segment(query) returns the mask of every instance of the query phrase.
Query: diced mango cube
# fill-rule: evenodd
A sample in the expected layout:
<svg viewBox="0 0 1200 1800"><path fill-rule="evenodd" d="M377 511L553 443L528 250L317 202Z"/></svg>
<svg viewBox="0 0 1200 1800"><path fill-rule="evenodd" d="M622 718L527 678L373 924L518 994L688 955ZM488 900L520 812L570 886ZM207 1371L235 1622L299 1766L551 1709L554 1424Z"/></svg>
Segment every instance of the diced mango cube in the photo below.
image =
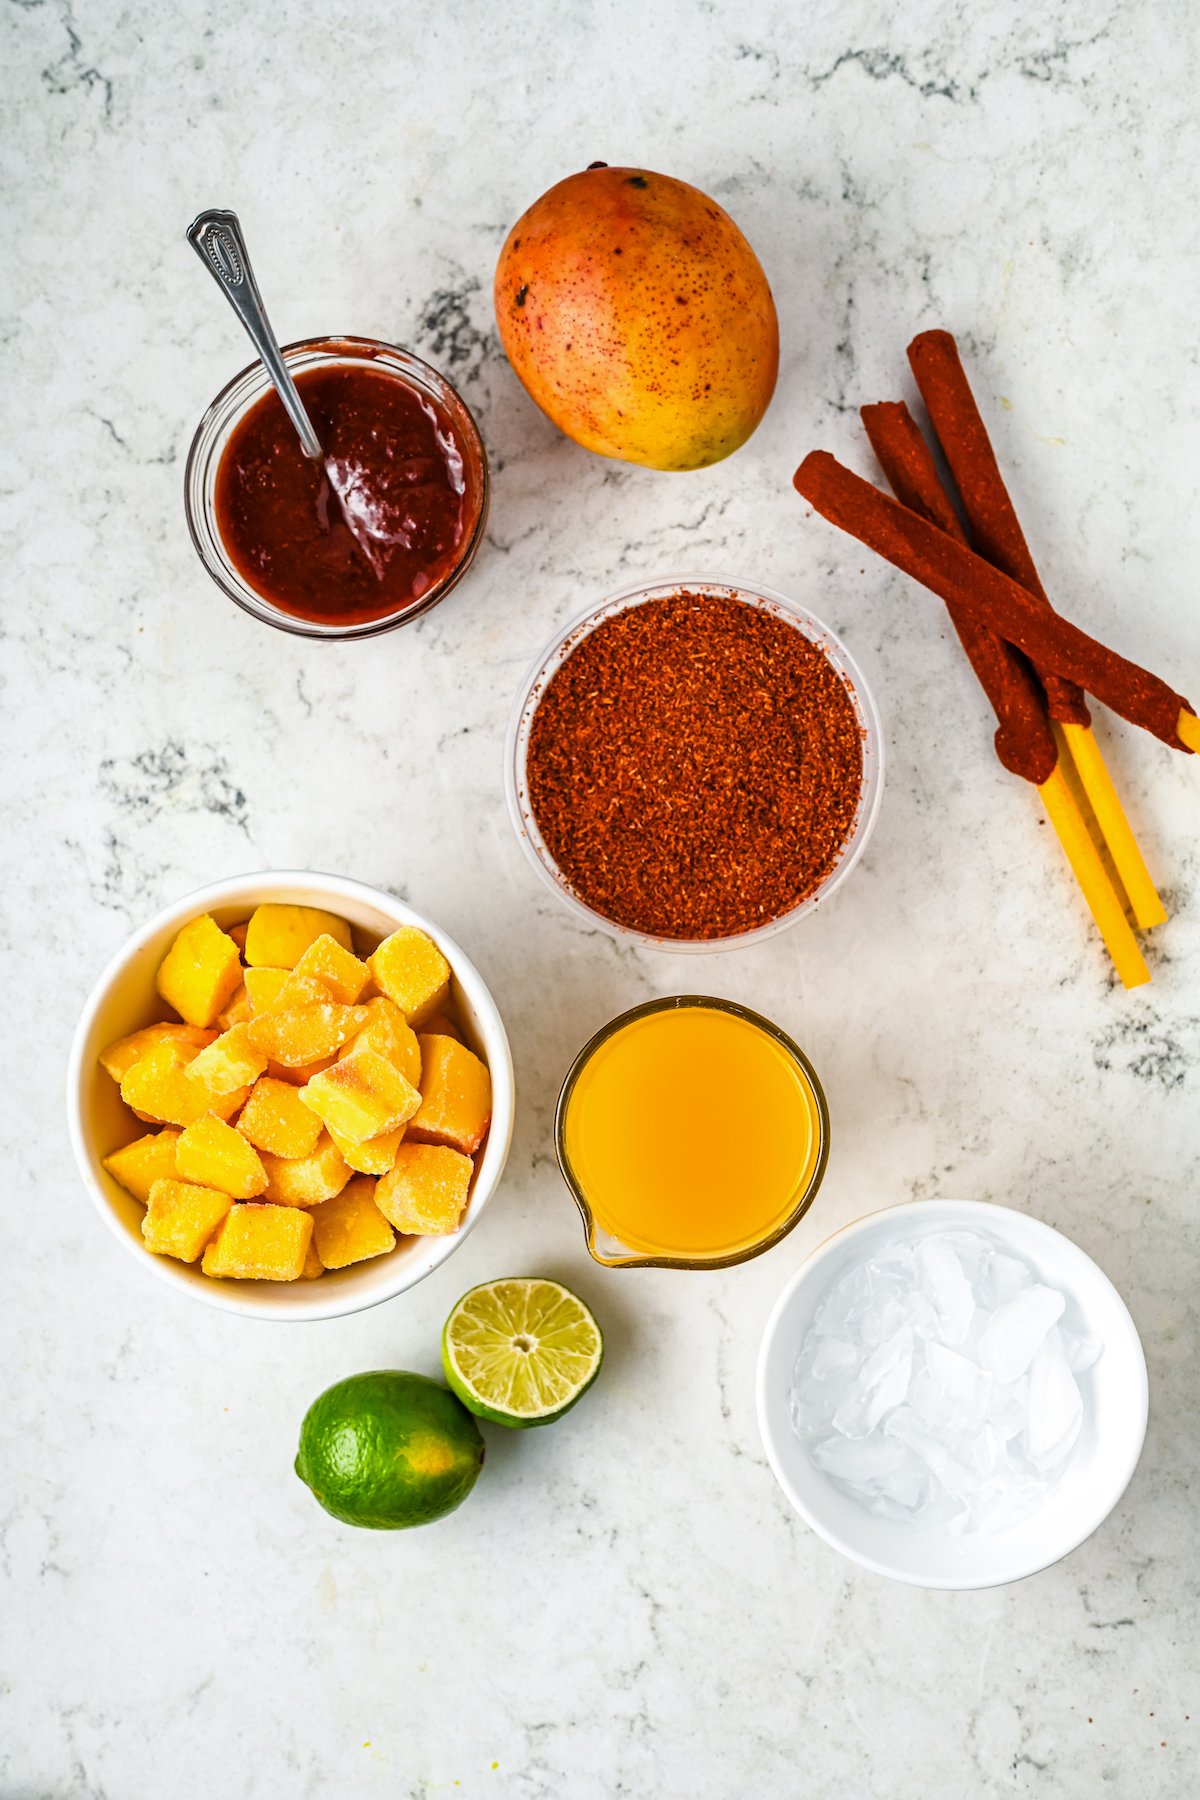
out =
<svg viewBox="0 0 1200 1800"><path fill-rule="evenodd" d="M263 1151L261 1159L267 1175L266 1200L285 1206L307 1207L329 1199L340 1192L350 1178L351 1171L326 1132L322 1133L312 1153L301 1159L283 1159Z"/></svg>
<svg viewBox="0 0 1200 1800"><path fill-rule="evenodd" d="M272 1078L286 1082L298 1088L304 1086L318 1073L322 1072L337 1060L336 1054L316 1060L311 1063L300 1064L292 1068L272 1060L268 1061L267 1072Z"/></svg>
<svg viewBox="0 0 1200 1800"><path fill-rule="evenodd" d="M201 1027L211 1026L234 994L242 979L241 963L237 947L208 914L202 914L182 927L159 969L156 980L158 992L186 1023Z"/></svg>
<svg viewBox="0 0 1200 1800"><path fill-rule="evenodd" d="M347 1052L368 1046L389 1060L412 1085L419 1086L421 1063L419 1043L415 1034L397 1005L382 995L366 1001L367 1022L347 1043Z"/></svg>
<svg viewBox="0 0 1200 1800"><path fill-rule="evenodd" d="M473 1168L470 1157L446 1146L401 1143L393 1169L376 1183L375 1204L397 1231L409 1235L447 1235L457 1230L466 1204Z"/></svg>
<svg viewBox="0 0 1200 1800"><path fill-rule="evenodd" d="M155 1045L127 1071L120 1084L122 1099L142 1118L185 1127L209 1112L226 1120L241 1107L249 1091L241 1087L216 1096L201 1083L190 1078L190 1064L196 1052L173 1041L164 1041Z"/></svg>
<svg viewBox="0 0 1200 1800"><path fill-rule="evenodd" d="M367 1046L344 1056L300 1090L300 1098L324 1123L355 1143L382 1135L404 1124L421 1107L421 1094L388 1060Z"/></svg>
<svg viewBox="0 0 1200 1800"><path fill-rule="evenodd" d="M394 1247L395 1237L392 1228L374 1202L374 1182L365 1176L359 1176L349 1182L340 1194L313 1209L314 1241L324 1269L337 1269L387 1253Z"/></svg>
<svg viewBox="0 0 1200 1800"><path fill-rule="evenodd" d="M251 1013L256 1014L269 1010L289 976L290 971L271 967L247 967L243 978Z"/></svg>
<svg viewBox="0 0 1200 1800"><path fill-rule="evenodd" d="M183 1180L218 1189L238 1200L252 1199L263 1192L267 1185L266 1172L256 1150L238 1130L214 1117L208 1116L195 1121L184 1130L177 1144L175 1154L177 1172Z"/></svg>
<svg viewBox="0 0 1200 1800"><path fill-rule="evenodd" d="M365 1022L365 1008L341 1005L327 999L320 1003L283 1007L278 1005L267 1012L254 1015L248 1025L249 1042L271 1060L293 1068L332 1055Z"/></svg>
<svg viewBox="0 0 1200 1800"><path fill-rule="evenodd" d="M204 1254L202 1266L206 1275L237 1279L294 1280L303 1276L313 1229L310 1214L291 1207L251 1202L232 1206Z"/></svg>
<svg viewBox="0 0 1200 1800"><path fill-rule="evenodd" d="M449 992L450 966L440 950L426 934L415 927L406 926L400 928L383 941L368 960L368 966L378 990L398 1006L410 1024L418 1024L444 1004Z"/></svg>
<svg viewBox="0 0 1200 1800"><path fill-rule="evenodd" d="M295 1087L267 1075L256 1081L238 1118L237 1129L256 1148L279 1158L296 1160L311 1155L321 1134L321 1121L303 1104Z"/></svg>
<svg viewBox="0 0 1200 1800"><path fill-rule="evenodd" d="M248 1088L266 1068L267 1058L250 1043L248 1035L248 1021L243 1021L232 1026L199 1052L189 1066L190 1079L202 1082L213 1094L224 1094L236 1088Z"/></svg>
<svg viewBox="0 0 1200 1800"><path fill-rule="evenodd" d="M422 1060L421 1107L408 1126L408 1136L415 1141L446 1145L468 1154L478 1149L490 1124L492 1101L490 1075L485 1063L455 1039L443 1035L421 1034L419 1038Z"/></svg>
<svg viewBox="0 0 1200 1800"><path fill-rule="evenodd" d="M301 1278L308 1280L315 1279L324 1273L324 1267L319 1256L314 1239L310 1239L309 1245L306 1253L305 1262L301 1272Z"/></svg>
<svg viewBox="0 0 1200 1800"><path fill-rule="evenodd" d="M149 1025L109 1045L100 1053L99 1061L109 1075L119 1084L127 1072L152 1047L160 1042L174 1041L193 1050L201 1049L214 1040L218 1034L213 1030L172 1022Z"/></svg>
<svg viewBox="0 0 1200 1800"><path fill-rule="evenodd" d="M233 1026L249 1019L252 1011L244 979L226 1006L218 1015L216 1023L222 1031L227 1031Z"/></svg>
<svg viewBox="0 0 1200 1800"><path fill-rule="evenodd" d="M463 1032L458 1023L448 1013L440 1011L432 1016L422 1024L425 1033L451 1037L461 1043L465 1042Z"/></svg>
<svg viewBox="0 0 1200 1800"><path fill-rule="evenodd" d="M291 969L314 941L326 933L350 952L353 948L350 927L344 919L321 909L289 904L267 903L258 907L248 922L245 946L246 962L253 966L268 966Z"/></svg>
<svg viewBox="0 0 1200 1800"><path fill-rule="evenodd" d="M377 1177L388 1172L394 1164L397 1150L405 1135L403 1124L392 1131L356 1143L339 1135L336 1130L330 1129L330 1135L348 1165L358 1173Z"/></svg>
<svg viewBox="0 0 1200 1800"><path fill-rule="evenodd" d="M227 933L236 944L240 953L244 953L248 927L248 922L244 922L227 927Z"/></svg>
<svg viewBox="0 0 1200 1800"><path fill-rule="evenodd" d="M329 934L324 933L311 943L296 963L294 974L320 981L335 1000L343 1004L354 1004L359 998L369 978L368 966Z"/></svg>
<svg viewBox="0 0 1200 1800"><path fill-rule="evenodd" d="M180 1134L177 1130L166 1128L139 1138L103 1159L103 1165L115 1180L143 1204L147 1203L151 1186L158 1179L173 1179L177 1174L175 1148Z"/></svg>
<svg viewBox="0 0 1200 1800"><path fill-rule="evenodd" d="M142 1234L146 1247L153 1252L187 1262L195 1262L227 1214L232 1203L229 1195L209 1187L161 1177L153 1183L149 1191L147 1210L142 1222Z"/></svg>

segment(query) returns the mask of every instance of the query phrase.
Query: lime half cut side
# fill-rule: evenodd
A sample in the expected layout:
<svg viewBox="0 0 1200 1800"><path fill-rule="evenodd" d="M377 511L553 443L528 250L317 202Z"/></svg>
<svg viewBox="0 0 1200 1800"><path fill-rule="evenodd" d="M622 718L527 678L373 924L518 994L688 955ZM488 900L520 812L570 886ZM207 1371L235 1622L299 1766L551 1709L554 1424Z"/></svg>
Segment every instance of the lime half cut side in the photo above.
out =
<svg viewBox="0 0 1200 1800"><path fill-rule="evenodd" d="M445 1324L442 1345L444 1371L451 1389L474 1414L493 1423L518 1429L553 1423L574 1405L595 1379L602 1361L603 1341L597 1322L583 1302L563 1285L545 1278L504 1278L474 1287L459 1300Z"/></svg>

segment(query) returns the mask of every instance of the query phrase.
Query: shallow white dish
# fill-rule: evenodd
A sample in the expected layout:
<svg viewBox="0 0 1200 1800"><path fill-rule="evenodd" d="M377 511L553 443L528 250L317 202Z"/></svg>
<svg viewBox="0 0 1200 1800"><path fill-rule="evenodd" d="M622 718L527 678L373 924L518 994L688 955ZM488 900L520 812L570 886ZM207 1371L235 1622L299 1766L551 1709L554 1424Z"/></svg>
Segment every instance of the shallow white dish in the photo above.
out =
<svg viewBox="0 0 1200 1800"><path fill-rule="evenodd" d="M841 1229L811 1254L780 1295L764 1331L757 1371L757 1407L760 1432L772 1470L795 1510L834 1548L871 1571L919 1586L948 1589L984 1589L1020 1579L1055 1563L1091 1535L1117 1504L1137 1466L1149 1416L1145 1357L1129 1311L1108 1278L1084 1251L1050 1226L1012 1209L985 1203L945 1200L909 1202L868 1215ZM1032 1517L992 1536L924 1536L903 1523L878 1518L836 1487L812 1462L791 1421L789 1400L795 1362L816 1310L829 1289L852 1264L915 1230L945 1229L964 1225L993 1235L1034 1268L1043 1282L1066 1293L1071 1322L1101 1339L1103 1352L1087 1376L1087 1407L1082 1433L1059 1485Z"/></svg>
<svg viewBox="0 0 1200 1800"><path fill-rule="evenodd" d="M68 1124L80 1175L105 1221L141 1265L174 1288L221 1310L250 1316L297 1320L326 1319L362 1310L407 1290L451 1256L477 1221L499 1183L510 1146L515 1110L514 1075L510 1049L501 1017L481 977L459 946L431 921L383 891L334 875L291 871L234 877L200 888L163 910L133 935L101 975L85 1007L72 1046L67 1085ZM156 970L182 925L206 911L222 926L232 925L265 901L317 906L343 916L358 930L380 939L402 925L418 926L438 944L452 967L453 992L469 1038L490 1067L493 1095L493 1123L476 1166L463 1223L453 1236L403 1240L391 1254L310 1280L282 1283L217 1280L203 1275L198 1266L151 1254L142 1243L140 1227L145 1209L104 1170L101 1159L136 1135L138 1126L96 1058L106 1045L166 1012L155 991Z"/></svg>

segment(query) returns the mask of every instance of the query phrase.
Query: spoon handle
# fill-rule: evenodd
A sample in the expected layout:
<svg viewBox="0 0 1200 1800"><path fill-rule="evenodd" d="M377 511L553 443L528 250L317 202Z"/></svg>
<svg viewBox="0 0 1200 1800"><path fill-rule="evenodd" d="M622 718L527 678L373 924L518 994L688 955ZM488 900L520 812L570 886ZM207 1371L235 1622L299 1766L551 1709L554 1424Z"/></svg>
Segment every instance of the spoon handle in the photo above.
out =
<svg viewBox="0 0 1200 1800"><path fill-rule="evenodd" d="M186 237L224 293L252 341L301 440L305 455L320 463L325 456L319 439L280 351L259 293L237 215L230 210L210 209L200 213L187 230Z"/></svg>

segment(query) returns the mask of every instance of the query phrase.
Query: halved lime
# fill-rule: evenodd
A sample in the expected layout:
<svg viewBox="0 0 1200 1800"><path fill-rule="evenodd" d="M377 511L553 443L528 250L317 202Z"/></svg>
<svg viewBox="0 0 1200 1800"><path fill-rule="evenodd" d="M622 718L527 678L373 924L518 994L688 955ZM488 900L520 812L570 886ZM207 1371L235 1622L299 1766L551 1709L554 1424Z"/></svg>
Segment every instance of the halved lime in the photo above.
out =
<svg viewBox="0 0 1200 1800"><path fill-rule="evenodd" d="M474 1414L496 1424L524 1429L553 1422L571 1408L596 1378L602 1360L603 1342L598 1323L581 1300L561 1284L544 1278L504 1278L474 1287L459 1300L444 1326L442 1345L443 1366L450 1388Z"/></svg>

